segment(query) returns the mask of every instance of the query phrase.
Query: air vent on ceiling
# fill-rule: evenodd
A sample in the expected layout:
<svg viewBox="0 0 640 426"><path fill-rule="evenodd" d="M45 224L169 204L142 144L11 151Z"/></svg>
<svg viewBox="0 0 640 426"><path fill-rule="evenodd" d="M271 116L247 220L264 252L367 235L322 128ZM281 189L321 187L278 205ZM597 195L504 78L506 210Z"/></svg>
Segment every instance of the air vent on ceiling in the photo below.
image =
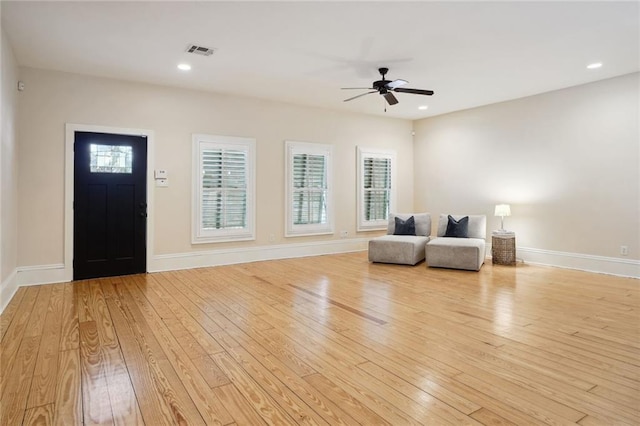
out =
<svg viewBox="0 0 640 426"><path fill-rule="evenodd" d="M215 50L214 49L201 46L197 46L197 45L192 44L187 47L187 52L204 56L209 56L213 54Z"/></svg>

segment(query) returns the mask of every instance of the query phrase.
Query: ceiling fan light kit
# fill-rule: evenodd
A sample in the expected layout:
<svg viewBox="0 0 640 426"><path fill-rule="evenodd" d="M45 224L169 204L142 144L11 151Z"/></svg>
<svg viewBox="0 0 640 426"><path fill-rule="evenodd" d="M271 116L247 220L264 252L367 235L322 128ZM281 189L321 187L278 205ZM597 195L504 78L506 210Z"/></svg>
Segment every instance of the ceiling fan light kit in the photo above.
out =
<svg viewBox="0 0 640 426"><path fill-rule="evenodd" d="M389 105L394 105L398 103L398 100L392 92L425 95L430 96L435 93L431 90L404 88L403 86L408 83L406 80L398 79L392 81L385 78L386 75L389 70L386 67L378 68L382 80L374 81L371 88L341 88L344 90L369 90L369 91L344 100L344 102L350 101L376 92L383 96L386 101Z"/></svg>

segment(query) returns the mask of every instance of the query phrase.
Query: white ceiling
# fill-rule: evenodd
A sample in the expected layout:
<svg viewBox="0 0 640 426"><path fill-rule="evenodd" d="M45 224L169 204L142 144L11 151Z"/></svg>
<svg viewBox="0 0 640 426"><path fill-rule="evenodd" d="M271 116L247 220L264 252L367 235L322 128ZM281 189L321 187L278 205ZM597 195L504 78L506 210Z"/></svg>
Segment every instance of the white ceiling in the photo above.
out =
<svg viewBox="0 0 640 426"><path fill-rule="evenodd" d="M2 29L8 37L20 65L238 95L339 110L415 119L512 99L634 72L640 70L640 10L638 2L398 2L266 2L113 2L1 1ZM434 97L398 93L399 104L384 109L384 99L376 93L346 103L342 101L361 92L340 87L368 87L379 77L377 67L389 66L388 79L408 79L406 87L435 90ZM184 52L190 42L218 50L210 57L190 55ZM178 71L178 62L190 62L191 72ZM597 70L587 70L585 65L598 61L605 65ZM428 111L417 110L419 105L429 105Z"/></svg>

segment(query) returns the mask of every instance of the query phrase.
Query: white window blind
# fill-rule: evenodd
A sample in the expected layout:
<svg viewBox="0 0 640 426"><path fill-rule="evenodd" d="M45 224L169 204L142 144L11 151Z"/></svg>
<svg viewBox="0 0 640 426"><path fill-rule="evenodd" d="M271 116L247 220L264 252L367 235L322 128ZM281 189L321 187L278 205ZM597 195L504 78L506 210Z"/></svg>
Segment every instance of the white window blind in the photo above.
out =
<svg viewBox="0 0 640 426"><path fill-rule="evenodd" d="M202 153L202 200L201 219L203 229L220 229L245 228L247 223L247 181L246 176L247 156L245 151L229 149L211 149L203 148Z"/></svg>
<svg viewBox="0 0 640 426"><path fill-rule="evenodd" d="M287 213L286 236L308 235L333 232L330 210L331 198L330 172L332 145L305 143L288 141L286 145L287 159L287 202L286 209Z"/></svg>
<svg viewBox="0 0 640 426"><path fill-rule="evenodd" d="M368 149L358 147L359 183L358 218L358 231L386 228L390 211L394 208L395 190L395 151Z"/></svg>
<svg viewBox="0 0 640 426"><path fill-rule="evenodd" d="M253 169L254 161L255 141L251 139L204 135L194 135L194 222L193 243L199 243L221 241L254 239L254 205L254 173Z"/></svg>
<svg viewBox="0 0 640 426"><path fill-rule="evenodd" d="M391 158L382 158L364 157L364 205L365 221L387 220L389 212L389 204L391 197Z"/></svg>

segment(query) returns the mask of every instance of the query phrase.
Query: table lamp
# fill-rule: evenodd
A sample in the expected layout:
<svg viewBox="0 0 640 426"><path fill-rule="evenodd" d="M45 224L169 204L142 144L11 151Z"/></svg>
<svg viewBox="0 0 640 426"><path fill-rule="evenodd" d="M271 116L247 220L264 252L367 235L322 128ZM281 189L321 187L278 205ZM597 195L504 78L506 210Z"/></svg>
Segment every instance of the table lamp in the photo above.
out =
<svg viewBox="0 0 640 426"><path fill-rule="evenodd" d="M494 216L500 216L501 218L501 225L500 232L507 232L504 228L504 217L507 216L511 216L510 205L506 204L499 204L495 206Z"/></svg>

